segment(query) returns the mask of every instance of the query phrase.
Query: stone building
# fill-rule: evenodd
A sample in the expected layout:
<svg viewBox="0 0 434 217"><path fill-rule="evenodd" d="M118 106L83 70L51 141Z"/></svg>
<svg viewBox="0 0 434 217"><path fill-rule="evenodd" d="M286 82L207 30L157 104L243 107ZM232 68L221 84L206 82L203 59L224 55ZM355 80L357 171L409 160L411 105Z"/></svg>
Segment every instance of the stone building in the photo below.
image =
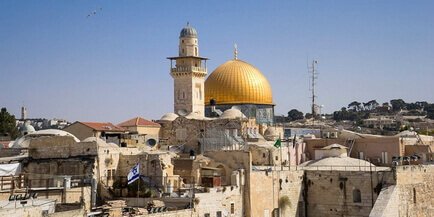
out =
<svg viewBox="0 0 434 217"><path fill-rule="evenodd" d="M157 122L150 121L140 117L136 117L118 124L117 126L124 128L129 132L122 136L122 140L127 144L127 147L137 147L149 150L154 148L155 149L158 143L159 139L160 124L156 123Z"/></svg>
<svg viewBox="0 0 434 217"><path fill-rule="evenodd" d="M120 146L126 146L126 143L122 143L122 135L126 134L126 129L116 126L111 123L93 122L82 122L78 121L64 128L63 130L75 135L78 139L83 140L87 138L92 137L102 138L108 142L114 143Z"/></svg>
<svg viewBox="0 0 434 217"><path fill-rule="evenodd" d="M402 161L405 157L418 156L420 162L433 162L433 152L434 144L433 137L418 135L413 132L402 132L394 136L383 136L364 134L360 134L344 130L342 131L335 131L330 133L334 133L336 136L332 138L328 137L318 138L305 138L304 141L306 144L306 157L309 159L317 159L316 150L320 149L332 144L339 144L348 148L348 155L351 157L370 161L372 163L379 166L391 166L393 161L392 157L401 157Z"/></svg>

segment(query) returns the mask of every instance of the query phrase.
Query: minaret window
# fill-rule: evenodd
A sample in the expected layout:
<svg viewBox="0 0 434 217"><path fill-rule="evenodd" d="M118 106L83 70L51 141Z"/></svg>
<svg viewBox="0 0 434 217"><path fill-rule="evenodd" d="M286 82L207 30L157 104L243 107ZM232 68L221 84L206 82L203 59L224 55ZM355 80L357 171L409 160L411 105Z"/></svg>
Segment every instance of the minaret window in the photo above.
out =
<svg viewBox="0 0 434 217"><path fill-rule="evenodd" d="M195 56L198 56L198 51L196 46L195 49Z"/></svg>

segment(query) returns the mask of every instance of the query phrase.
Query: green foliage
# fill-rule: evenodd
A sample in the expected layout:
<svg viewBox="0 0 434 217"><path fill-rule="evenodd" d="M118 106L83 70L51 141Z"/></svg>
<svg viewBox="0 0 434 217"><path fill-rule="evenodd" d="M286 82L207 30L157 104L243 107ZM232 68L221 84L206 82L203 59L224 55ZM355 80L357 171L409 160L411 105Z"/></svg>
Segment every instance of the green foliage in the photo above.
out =
<svg viewBox="0 0 434 217"><path fill-rule="evenodd" d="M147 186L147 184L142 181L140 181L139 192L139 196L142 197L151 197L153 194L152 189ZM139 181L137 180L132 183L128 185L127 184L128 192L129 196L137 197L137 191L139 183ZM155 190L156 192L156 189Z"/></svg>
<svg viewBox="0 0 434 217"><path fill-rule="evenodd" d="M10 136L12 140L13 139L17 138L17 137L19 134L18 129L16 125L16 121L15 116L10 114L7 110L6 108L1 108L0 115L0 135L3 136Z"/></svg>
<svg viewBox="0 0 434 217"><path fill-rule="evenodd" d="M333 119L337 121L346 120L355 121L359 121L363 119L368 118L370 113L376 112L377 113L384 113L384 109L379 110L380 104L375 100L371 100L365 103L356 101L351 102L347 107L342 107L340 111L335 111L333 114ZM417 115L422 116L426 114L427 118L434 119L434 104L431 104L425 101L418 101L414 103L407 103L401 99L394 99L390 100L390 104L387 102L382 103L380 107L389 107L391 104L393 112L398 112L403 109L407 109L406 115Z"/></svg>
<svg viewBox="0 0 434 217"><path fill-rule="evenodd" d="M400 111L401 109L405 109L406 105L405 101L401 99L392 99L394 100L390 100L390 104L391 104L393 112L394 111Z"/></svg>
<svg viewBox="0 0 434 217"><path fill-rule="evenodd" d="M289 111L288 114L288 120L291 121L300 120L304 118L303 112L300 111L296 109L293 109Z"/></svg>
<svg viewBox="0 0 434 217"><path fill-rule="evenodd" d="M362 110L362 106L361 106L362 104L360 102L354 101L352 102L348 105L348 109L352 110L353 111L358 111Z"/></svg>
<svg viewBox="0 0 434 217"><path fill-rule="evenodd" d="M434 104L430 104L426 106L425 109L427 116L427 118L434 120Z"/></svg>

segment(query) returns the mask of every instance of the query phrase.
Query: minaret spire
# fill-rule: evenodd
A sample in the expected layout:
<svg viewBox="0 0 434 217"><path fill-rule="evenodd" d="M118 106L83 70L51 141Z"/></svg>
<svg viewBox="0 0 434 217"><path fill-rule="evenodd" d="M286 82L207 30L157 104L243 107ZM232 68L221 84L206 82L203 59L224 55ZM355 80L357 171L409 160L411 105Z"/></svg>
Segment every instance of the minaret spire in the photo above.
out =
<svg viewBox="0 0 434 217"><path fill-rule="evenodd" d="M234 45L234 60L237 60L238 58L238 50L236 42Z"/></svg>

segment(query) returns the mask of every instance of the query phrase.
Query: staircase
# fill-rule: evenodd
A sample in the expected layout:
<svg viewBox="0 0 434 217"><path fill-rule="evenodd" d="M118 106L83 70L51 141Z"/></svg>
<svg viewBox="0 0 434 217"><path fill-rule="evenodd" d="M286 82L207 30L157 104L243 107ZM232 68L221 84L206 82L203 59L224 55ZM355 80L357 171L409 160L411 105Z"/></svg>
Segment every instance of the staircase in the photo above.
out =
<svg viewBox="0 0 434 217"><path fill-rule="evenodd" d="M345 145L349 150L348 152L348 156L351 156L352 150L355 143L355 139L353 138L348 138L347 140L346 138Z"/></svg>

